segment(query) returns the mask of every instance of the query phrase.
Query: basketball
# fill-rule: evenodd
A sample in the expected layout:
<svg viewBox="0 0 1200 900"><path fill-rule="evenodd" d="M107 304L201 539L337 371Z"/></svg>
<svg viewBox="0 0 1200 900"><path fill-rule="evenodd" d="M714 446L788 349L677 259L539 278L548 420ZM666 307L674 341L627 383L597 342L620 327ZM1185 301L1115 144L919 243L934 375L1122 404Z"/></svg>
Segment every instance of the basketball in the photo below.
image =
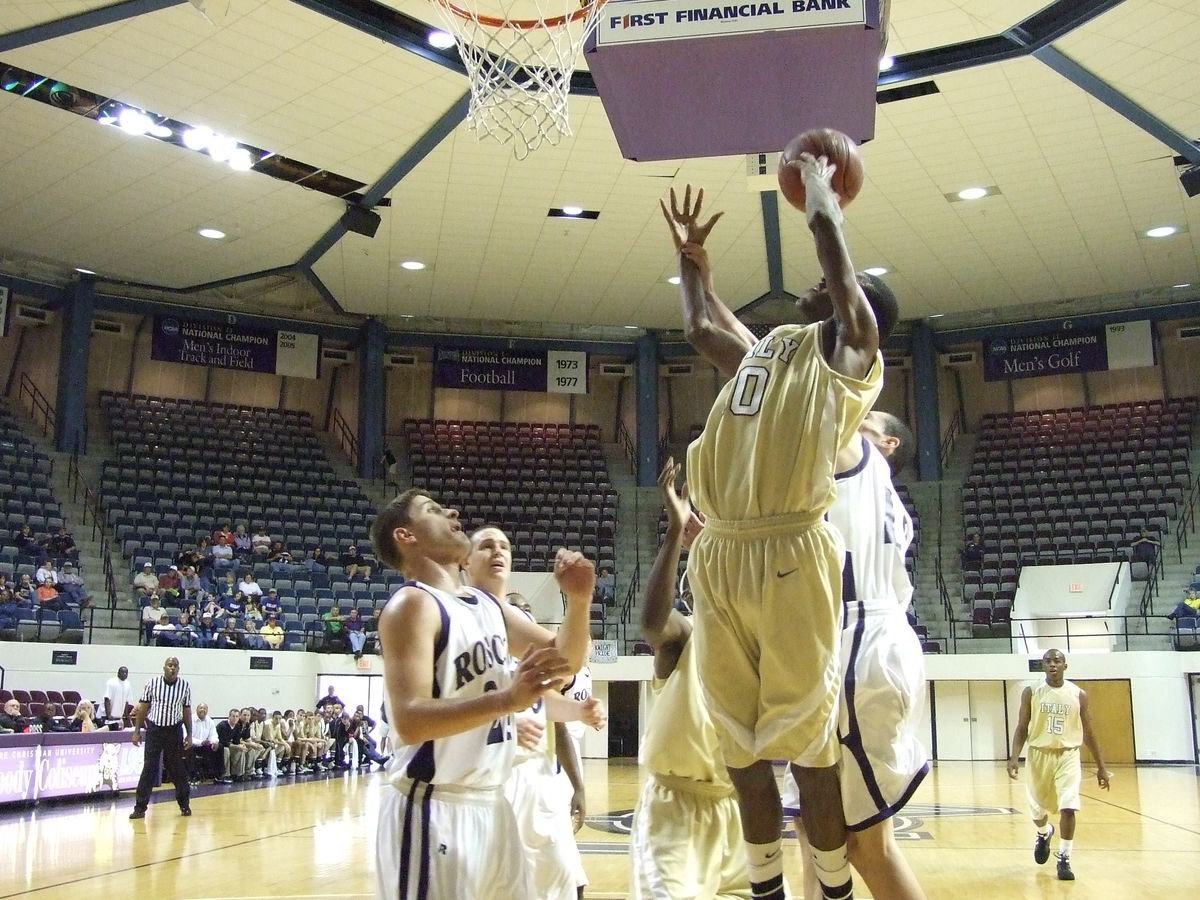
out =
<svg viewBox="0 0 1200 900"><path fill-rule="evenodd" d="M778 181L780 190L790 203L798 209L805 210L805 187L799 171L789 165L804 151L816 157L825 156L830 164L836 166L831 183L839 198L839 205L844 208L858 195L864 183L865 173L863 161L857 145L846 134L832 129L820 128L803 132L790 141L781 155L778 172Z"/></svg>

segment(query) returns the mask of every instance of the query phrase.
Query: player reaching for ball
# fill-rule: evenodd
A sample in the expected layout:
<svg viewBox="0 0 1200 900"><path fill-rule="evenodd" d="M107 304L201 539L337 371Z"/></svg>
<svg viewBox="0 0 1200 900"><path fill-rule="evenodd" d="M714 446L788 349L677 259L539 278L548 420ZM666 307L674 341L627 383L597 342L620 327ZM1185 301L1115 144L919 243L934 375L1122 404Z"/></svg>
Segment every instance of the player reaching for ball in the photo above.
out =
<svg viewBox="0 0 1200 900"><path fill-rule="evenodd" d="M814 863L825 898L852 897L852 881L846 853L846 830L837 772L843 541L823 518L835 495L834 471L837 454L854 435L881 388L880 323L888 330L896 319L896 303L887 287L868 276L856 276L842 236L842 217L827 161L804 154L797 160L807 191L806 215L825 278L797 303L811 324L779 326L758 342L717 297L703 244L720 214L700 224L701 191L693 208L689 186L681 210L672 191L670 211L661 204L681 259L681 293L686 335L696 350L728 379L715 401L701 436L688 448L688 478L695 504L709 523L689 556L688 574L697 599L694 631L699 669L739 803L754 898L782 900L781 803L770 760L790 759L798 785Z"/></svg>

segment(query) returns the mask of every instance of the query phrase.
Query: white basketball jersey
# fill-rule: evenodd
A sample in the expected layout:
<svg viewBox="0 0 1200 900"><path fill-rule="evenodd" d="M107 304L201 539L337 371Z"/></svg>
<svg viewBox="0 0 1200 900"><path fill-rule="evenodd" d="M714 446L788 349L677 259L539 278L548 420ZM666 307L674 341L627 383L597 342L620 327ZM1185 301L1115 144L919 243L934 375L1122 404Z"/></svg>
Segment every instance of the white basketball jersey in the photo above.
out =
<svg viewBox="0 0 1200 900"><path fill-rule="evenodd" d="M587 701L592 695L592 675L589 667L585 666L578 671L569 685L562 690L562 694L568 699L581 702ZM577 721L566 722L567 729L577 746L577 750L581 750L581 743L588 727L583 722Z"/></svg>
<svg viewBox="0 0 1200 900"><path fill-rule="evenodd" d="M441 626L434 654L433 698L437 699L476 698L487 692L506 689L511 683L507 632L500 602L486 592L468 587L461 589L467 596L452 595L416 581L408 585L428 592L440 606ZM515 746L513 720L509 714L491 723L462 733L413 745L398 745L387 770L393 785L406 778L438 784L455 784L473 787L502 787L511 770ZM392 709L386 709L388 722L395 722Z"/></svg>
<svg viewBox="0 0 1200 900"><path fill-rule="evenodd" d="M885 458L866 438L862 438L863 456L859 464L849 471L836 474L837 496L826 517L843 537L847 554L845 575L853 574L853 578L843 577L843 598L848 601L862 601L869 610L898 604L901 610L908 608L913 590L905 565L905 555L913 537L912 521L892 483L890 468Z"/></svg>

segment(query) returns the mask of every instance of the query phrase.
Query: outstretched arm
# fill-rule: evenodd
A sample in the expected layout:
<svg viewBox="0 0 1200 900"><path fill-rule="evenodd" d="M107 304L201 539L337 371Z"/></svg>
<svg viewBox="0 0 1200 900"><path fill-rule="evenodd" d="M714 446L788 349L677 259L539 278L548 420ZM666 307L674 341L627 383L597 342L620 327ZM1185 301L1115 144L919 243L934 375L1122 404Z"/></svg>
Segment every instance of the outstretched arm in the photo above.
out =
<svg viewBox="0 0 1200 900"><path fill-rule="evenodd" d="M518 609L507 603L499 604L506 622L511 654L519 658L524 656L527 650L553 646L567 661L573 674L587 663L590 640L590 607L595 585L595 565L580 553L559 548L555 561L554 573L560 589L567 601L563 620L557 632L552 632L534 622Z"/></svg>
<svg viewBox="0 0 1200 900"><path fill-rule="evenodd" d="M651 570L643 599L641 619L643 638L655 649L655 677L666 678L673 672L684 647L691 634L693 624L674 607L676 573L683 546L685 529L692 515L685 484L682 495L676 493L674 485L680 469L670 457L664 465L658 480L668 514L668 528Z"/></svg>
<svg viewBox="0 0 1200 900"><path fill-rule="evenodd" d="M829 361L831 367L847 376L860 379L868 374L879 349L879 332L873 312L860 286L846 246L842 229L844 218L831 183L834 167L823 157L817 159L804 152L792 165L799 169L805 185L807 219L815 241L818 259L832 303L837 329L833 354Z"/></svg>
<svg viewBox="0 0 1200 900"><path fill-rule="evenodd" d="M753 335L732 313L716 294L711 267L702 245L723 212L716 213L702 224L698 221L703 201L703 189L699 190L693 207L691 197L691 186L687 185L681 209L673 188L670 192L671 210L660 199L660 207L667 222L674 245L680 254L681 304L686 339L702 357L726 377L732 377L743 355L754 343Z"/></svg>

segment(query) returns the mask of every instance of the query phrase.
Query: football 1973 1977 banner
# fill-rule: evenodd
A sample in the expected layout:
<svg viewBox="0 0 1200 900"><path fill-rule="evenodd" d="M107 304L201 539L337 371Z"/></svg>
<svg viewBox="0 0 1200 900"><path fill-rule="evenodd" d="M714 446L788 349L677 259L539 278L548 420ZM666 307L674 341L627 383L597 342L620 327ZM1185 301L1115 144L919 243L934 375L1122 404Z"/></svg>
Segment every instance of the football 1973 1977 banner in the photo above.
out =
<svg viewBox="0 0 1200 900"><path fill-rule="evenodd" d="M588 390L588 359L585 351L546 351L502 350L486 348L455 348L439 347L434 352L434 384L438 387L451 388L586 394Z"/></svg>

